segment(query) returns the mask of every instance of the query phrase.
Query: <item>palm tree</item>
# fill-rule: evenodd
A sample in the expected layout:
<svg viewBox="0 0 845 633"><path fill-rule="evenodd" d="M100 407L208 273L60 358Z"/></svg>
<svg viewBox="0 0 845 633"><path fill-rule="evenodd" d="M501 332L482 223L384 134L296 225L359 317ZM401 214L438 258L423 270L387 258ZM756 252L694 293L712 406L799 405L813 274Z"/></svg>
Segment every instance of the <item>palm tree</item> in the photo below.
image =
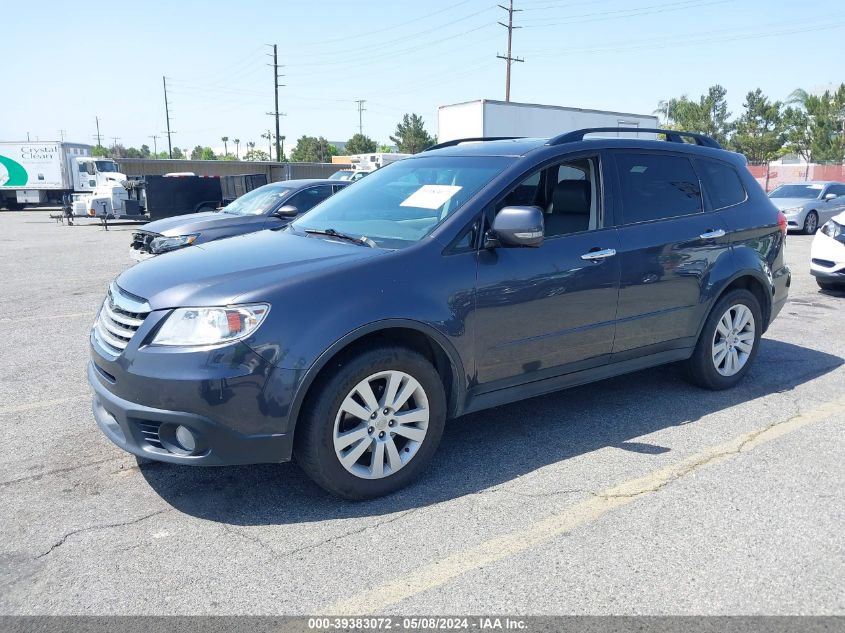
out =
<svg viewBox="0 0 845 633"><path fill-rule="evenodd" d="M239 149L240 139L236 138L232 140L234 141L233 142L236 146L236 158L240 159L239 158Z"/></svg>
<svg viewBox="0 0 845 633"><path fill-rule="evenodd" d="M222 142L224 142L224 155L228 157L227 143L230 137L226 136L222 136L224 137L221 137Z"/></svg>

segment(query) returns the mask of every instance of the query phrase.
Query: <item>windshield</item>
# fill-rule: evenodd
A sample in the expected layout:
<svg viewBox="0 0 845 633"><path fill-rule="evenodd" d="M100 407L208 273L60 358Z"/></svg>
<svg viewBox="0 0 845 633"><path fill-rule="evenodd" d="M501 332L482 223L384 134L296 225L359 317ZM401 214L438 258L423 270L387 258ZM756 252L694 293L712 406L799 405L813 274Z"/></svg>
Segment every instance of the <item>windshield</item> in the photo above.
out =
<svg viewBox="0 0 845 633"><path fill-rule="evenodd" d="M379 246L390 248L401 248L419 241L459 208L480 189L510 164L511 159L502 157L440 157L433 156L398 161L375 172L320 204L313 210L291 224L293 231L324 230L330 229L358 237L367 237Z"/></svg>
<svg viewBox="0 0 845 633"><path fill-rule="evenodd" d="M817 198L823 189L823 185L819 184L793 184L791 185L784 185L776 189L769 194L769 198Z"/></svg>
<svg viewBox="0 0 845 633"><path fill-rule="evenodd" d="M289 195L293 188L276 185L265 185L254 190L240 197L222 209L222 213L245 216L251 216L264 214L272 210L284 199Z"/></svg>
<svg viewBox="0 0 845 633"><path fill-rule="evenodd" d="M97 170L100 172L119 172L119 168L115 162L107 160L95 160Z"/></svg>

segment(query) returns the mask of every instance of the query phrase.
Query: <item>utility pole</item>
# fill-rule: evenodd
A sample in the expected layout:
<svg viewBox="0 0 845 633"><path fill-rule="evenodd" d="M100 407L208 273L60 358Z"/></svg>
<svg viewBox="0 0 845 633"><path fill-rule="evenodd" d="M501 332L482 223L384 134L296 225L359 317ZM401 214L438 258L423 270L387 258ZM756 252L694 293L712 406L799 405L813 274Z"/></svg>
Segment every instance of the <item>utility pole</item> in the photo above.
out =
<svg viewBox="0 0 845 633"><path fill-rule="evenodd" d="M513 62L524 62L524 59L512 56L512 33L514 29L522 27L513 25L513 16L514 12L518 12L522 9L513 9L513 0L509 0L509 5L506 7L502 5L498 6L508 12L508 23L499 22L499 24L506 28L508 32L507 41L507 56L497 55L497 57L506 61L506 78L505 99L506 103L510 101L511 67Z"/></svg>
<svg viewBox="0 0 845 633"><path fill-rule="evenodd" d="M356 100L357 105L358 109L359 123L359 134L363 135L362 126L362 113L367 110L363 106L364 103L366 103L366 100Z"/></svg>
<svg viewBox="0 0 845 633"><path fill-rule="evenodd" d="M95 116L96 129L97 131L96 136L97 144L98 146L102 146L101 141L101 137L99 125L99 120L97 116Z"/></svg>
<svg viewBox="0 0 845 633"><path fill-rule="evenodd" d="M164 99L165 103L166 117L167 130L168 146L168 150L169 158L172 159L173 157L172 150L171 133L170 124L169 107L167 94L166 77L163 76Z"/></svg>
<svg viewBox="0 0 845 633"><path fill-rule="evenodd" d="M273 43L273 65L274 84L275 106L274 111L266 114L275 117L275 138L276 156L277 162L282 162L282 153L280 143L280 117L285 115L279 112L279 87L284 85L279 85L279 80L280 76L278 70L279 68L277 56L277 45ZM272 159L272 150L271 157Z"/></svg>
<svg viewBox="0 0 845 633"><path fill-rule="evenodd" d="M157 157L157 139L160 136L156 135L150 135L149 138L153 139L154 146L154 150L153 154Z"/></svg>
<svg viewBox="0 0 845 633"><path fill-rule="evenodd" d="M60 136L60 139L63 143L66 134L66 130L62 129L59 129L58 131Z"/></svg>

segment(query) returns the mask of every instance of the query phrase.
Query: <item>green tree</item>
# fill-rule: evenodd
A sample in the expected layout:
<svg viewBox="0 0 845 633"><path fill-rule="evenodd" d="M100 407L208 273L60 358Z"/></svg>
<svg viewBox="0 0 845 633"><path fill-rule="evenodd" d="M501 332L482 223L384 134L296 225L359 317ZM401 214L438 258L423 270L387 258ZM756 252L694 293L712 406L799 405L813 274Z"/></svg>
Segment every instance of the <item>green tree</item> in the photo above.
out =
<svg viewBox="0 0 845 633"><path fill-rule="evenodd" d="M108 148L98 144L93 148L91 152L92 156L97 157L110 157L111 155Z"/></svg>
<svg viewBox="0 0 845 633"><path fill-rule="evenodd" d="M183 159L185 158L184 154L180 148L178 147L173 147L172 152L172 158L175 159Z"/></svg>
<svg viewBox="0 0 845 633"><path fill-rule="evenodd" d="M743 105L744 111L736 122L734 135L731 139L731 145L734 150L744 154L750 162L755 163L767 162L776 159L785 143L786 137L783 116L783 105L780 101L771 102L759 88L754 91L749 92Z"/></svg>
<svg viewBox="0 0 845 633"><path fill-rule="evenodd" d="M346 154L359 154L376 152L377 148L377 143L366 135L358 133L352 136L346 144L345 150Z"/></svg>
<svg viewBox="0 0 845 633"><path fill-rule="evenodd" d="M244 156L244 160L251 161L269 161L270 157L268 153L256 148L255 150L253 142L253 147L247 150Z"/></svg>
<svg viewBox="0 0 845 633"><path fill-rule="evenodd" d="M205 146L207 147L203 147L200 156L200 160L217 160L218 158L213 151L212 148Z"/></svg>
<svg viewBox="0 0 845 633"><path fill-rule="evenodd" d="M809 138L810 146L810 154L814 162L842 162L845 158L845 82L834 91L829 90L819 95L814 95L800 89L793 92L789 99L790 103L797 104L806 115L807 128L806 133Z"/></svg>
<svg viewBox="0 0 845 633"><path fill-rule="evenodd" d="M193 160L198 160L202 159L203 147L199 145L196 145L191 152L190 157Z"/></svg>
<svg viewBox="0 0 845 633"><path fill-rule="evenodd" d="M799 108L788 107L784 110L783 117L786 142L782 149L781 154L793 153L804 159L807 163L805 174L805 180L809 172L809 164L812 159L812 132L810 118L805 111Z"/></svg>
<svg viewBox="0 0 845 633"><path fill-rule="evenodd" d="M124 149L123 153L123 157L130 158L142 158L143 156L142 151L134 147L129 147Z"/></svg>
<svg viewBox="0 0 845 633"><path fill-rule="evenodd" d="M378 152L381 153L390 153L394 152L392 147L385 144L381 144L378 148Z"/></svg>
<svg viewBox="0 0 845 633"><path fill-rule="evenodd" d="M402 121L397 126L395 134L389 138L398 146L399 152L415 154L420 152L435 144L435 140L431 137L425 129L422 117L416 114L413 113L409 114L405 114Z"/></svg>
<svg viewBox="0 0 845 633"><path fill-rule="evenodd" d="M332 149L336 155L337 150L323 137L315 137L304 135L297 141L297 144L290 156L291 161L296 162L330 162L333 154Z"/></svg>
<svg viewBox="0 0 845 633"><path fill-rule="evenodd" d="M141 149L140 147L141 154L143 158L148 158L151 156L151 152L149 146L145 144L142 144Z"/></svg>
<svg viewBox="0 0 845 633"><path fill-rule="evenodd" d="M731 115L728 109L726 98L727 90L718 84L709 88L707 94L700 96L698 101L690 100L686 95L661 102L655 113L661 115L669 128L705 134L714 138L722 145L727 145L729 135L733 126L729 120Z"/></svg>

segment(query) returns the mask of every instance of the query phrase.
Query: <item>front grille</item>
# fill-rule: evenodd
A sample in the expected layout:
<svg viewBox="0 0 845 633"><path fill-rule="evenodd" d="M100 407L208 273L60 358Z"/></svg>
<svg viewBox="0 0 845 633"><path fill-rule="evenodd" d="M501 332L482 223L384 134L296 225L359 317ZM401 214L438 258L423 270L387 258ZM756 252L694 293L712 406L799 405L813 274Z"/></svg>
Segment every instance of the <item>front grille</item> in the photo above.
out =
<svg viewBox="0 0 845 633"><path fill-rule="evenodd" d="M160 236L157 234L143 231L139 231L132 234L131 248L135 250L139 250L147 253L151 253L150 244L152 240Z"/></svg>
<svg viewBox="0 0 845 633"><path fill-rule="evenodd" d="M94 331L99 342L111 353L118 355L125 349L134 334L142 324L144 319L150 311L149 306L145 301L127 294L114 284L112 284L98 316Z"/></svg>

